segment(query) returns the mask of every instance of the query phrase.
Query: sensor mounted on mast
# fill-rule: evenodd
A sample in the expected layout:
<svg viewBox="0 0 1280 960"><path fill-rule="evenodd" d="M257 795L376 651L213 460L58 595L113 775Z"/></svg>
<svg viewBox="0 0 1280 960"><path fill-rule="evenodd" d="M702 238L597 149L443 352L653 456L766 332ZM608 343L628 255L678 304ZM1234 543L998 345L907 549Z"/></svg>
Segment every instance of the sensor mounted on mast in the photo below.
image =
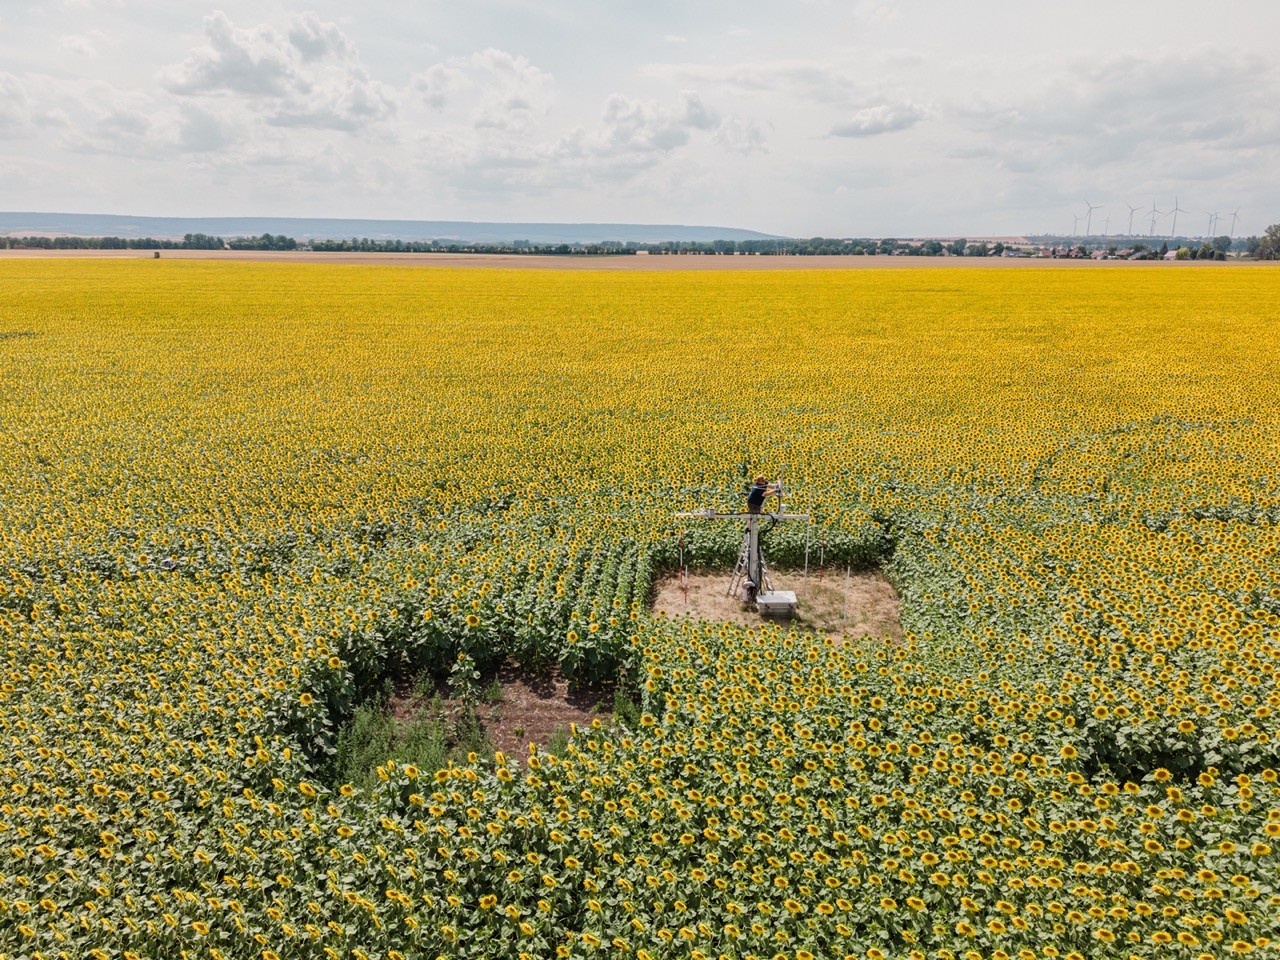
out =
<svg viewBox="0 0 1280 960"><path fill-rule="evenodd" d="M774 590L761 544L761 535L781 521L802 520L808 522L811 518L809 514L777 512L723 512L708 508L704 510L675 514L679 518L710 520L745 520L744 535L732 581L728 593L735 596L748 608L753 608L763 616L794 616L797 609L797 598L794 591ZM783 493L781 481L776 484L780 507ZM770 520L769 527L761 531L760 520Z"/></svg>

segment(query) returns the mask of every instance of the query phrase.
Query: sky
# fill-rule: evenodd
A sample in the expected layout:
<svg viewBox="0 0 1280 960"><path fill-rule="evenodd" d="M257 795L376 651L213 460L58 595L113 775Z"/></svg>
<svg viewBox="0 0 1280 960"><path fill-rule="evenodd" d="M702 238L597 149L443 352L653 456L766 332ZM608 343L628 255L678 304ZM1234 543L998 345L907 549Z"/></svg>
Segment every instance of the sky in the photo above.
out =
<svg viewBox="0 0 1280 960"><path fill-rule="evenodd" d="M1177 212L1179 234L1216 232L1250 235L1280 220L1280 5L1273 1L1079 0L1057 4L1019 0L646 1L480 0L339 3L326 0L0 0L0 209L164 216L293 216L520 221L714 224L796 236L981 236L1079 232L1148 232L1152 209ZM1156 220L1156 233L1170 233L1174 215Z"/></svg>

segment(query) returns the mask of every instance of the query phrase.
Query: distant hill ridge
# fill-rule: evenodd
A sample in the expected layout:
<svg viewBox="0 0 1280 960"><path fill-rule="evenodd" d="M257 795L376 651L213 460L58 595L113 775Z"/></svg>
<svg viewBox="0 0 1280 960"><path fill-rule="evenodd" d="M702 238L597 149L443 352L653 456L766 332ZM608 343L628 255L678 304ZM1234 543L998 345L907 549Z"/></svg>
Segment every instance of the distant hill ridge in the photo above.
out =
<svg viewBox="0 0 1280 960"><path fill-rule="evenodd" d="M91 237L178 239L191 232L226 238L259 236L266 233L304 240L366 238L375 240L442 241L485 243L510 243L523 240L533 244L624 242L657 243L668 241L707 242L718 240L774 240L775 235L737 228L664 224L588 223L495 223L460 221L297 218L277 217L143 217L122 215L33 212L0 212L0 236L61 235Z"/></svg>

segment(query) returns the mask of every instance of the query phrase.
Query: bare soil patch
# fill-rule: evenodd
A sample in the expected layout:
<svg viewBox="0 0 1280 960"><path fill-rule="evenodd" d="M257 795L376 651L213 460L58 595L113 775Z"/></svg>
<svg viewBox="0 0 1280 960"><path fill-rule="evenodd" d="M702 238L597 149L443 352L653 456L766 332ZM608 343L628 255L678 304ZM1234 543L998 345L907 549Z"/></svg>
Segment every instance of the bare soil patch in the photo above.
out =
<svg viewBox="0 0 1280 960"><path fill-rule="evenodd" d="M480 702L475 709L480 727L494 749L522 764L528 760L530 742L546 747L559 730L568 733L569 725L587 726L595 719L612 722L613 690L571 690L568 681L555 670L545 673L536 673L510 661L500 668L495 679L501 690L501 695L490 702ZM388 701L388 710L400 724L406 724L427 708L427 702L412 690L404 689ZM466 708L461 701L447 696L447 689L438 690L441 710L455 724Z"/></svg>
<svg viewBox="0 0 1280 960"><path fill-rule="evenodd" d="M899 598L890 582L877 570L852 572L846 577L845 571L826 571L820 582L817 572L811 569L806 583L803 571L771 571L774 589L796 591L799 609L795 618L765 618L746 608L728 593L733 578L731 573L720 571L693 572L683 583L677 576L657 582L653 610L667 616L726 621L749 626L775 622L838 637L889 637L897 641L903 638Z"/></svg>
<svg viewBox="0 0 1280 960"><path fill-rule="evenodd" d="M568 682L557 671L545 676L537 676L510 664L499 673L504 698L497 703L481 705L479 709L482 724L495 748L524 762L529 756L529 743L548 744L558 729L568 730L569 724L589 725L593 719L611 720L612 694L596 690L570 691Z"/></svg>

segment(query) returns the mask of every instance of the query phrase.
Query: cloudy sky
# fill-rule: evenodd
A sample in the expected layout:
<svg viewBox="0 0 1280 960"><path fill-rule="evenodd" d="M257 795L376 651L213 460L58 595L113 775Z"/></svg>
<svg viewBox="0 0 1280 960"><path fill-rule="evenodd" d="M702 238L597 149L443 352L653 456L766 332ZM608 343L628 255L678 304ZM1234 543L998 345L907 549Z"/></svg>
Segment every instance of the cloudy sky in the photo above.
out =
<svg viewBox="0 0 1280 960"><path fill-rule="evenodd" d="M1280 221L1280 5L1273 0L1068 2L916 0L579 2L575 0L423 0L414 3L259 0L0 0L0 209L199 216L247 215L718 224L796 235L987 235L1070 230L1093 201L1093 232L1127 230L1132 204L1135 232L1178 199L1180 233L1207 231L1209 211L1239 212L1237 235Z"/></svg>

